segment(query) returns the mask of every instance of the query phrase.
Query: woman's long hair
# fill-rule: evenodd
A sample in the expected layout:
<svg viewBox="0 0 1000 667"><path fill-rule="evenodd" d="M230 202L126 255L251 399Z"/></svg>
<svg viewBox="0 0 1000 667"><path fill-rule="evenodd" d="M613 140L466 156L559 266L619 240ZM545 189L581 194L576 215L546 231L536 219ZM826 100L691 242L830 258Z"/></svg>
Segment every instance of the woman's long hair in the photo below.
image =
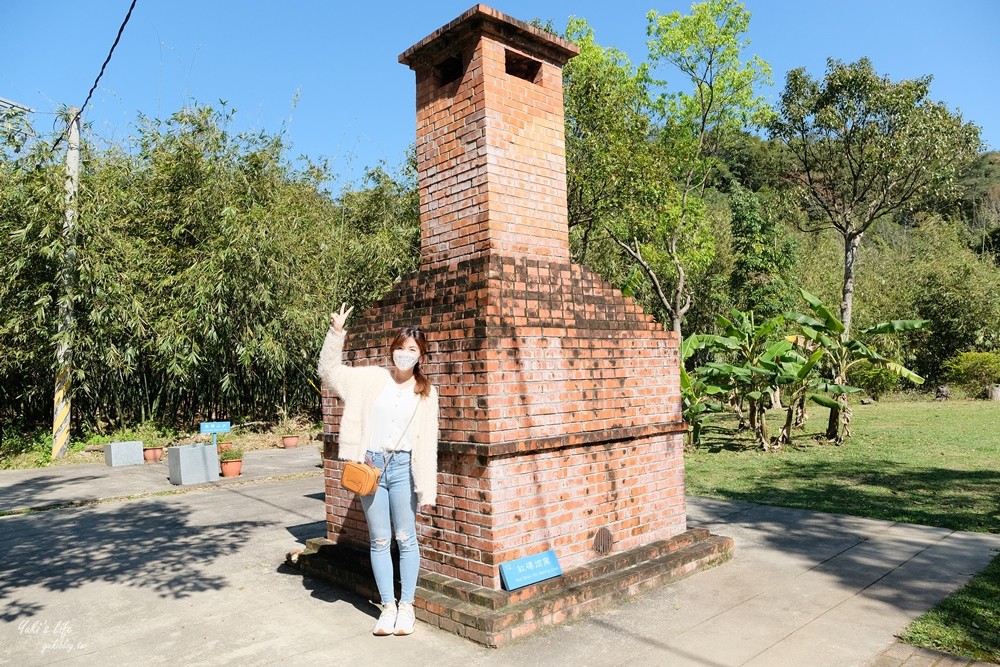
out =
<svg viewBox="0 0 1000 667"><path fill-rule="evenodd" d="M425 334L419 329L415 327L403 327L397 333L390 345L389 354L391 360L394 350L402 348L407 340L411 338L415 341L418 347L422 358L427 357L427 344ZM420 361L413 368L415 383L414 392L419 395L426 396L430 395L431 384L420 368Z"/></svg>

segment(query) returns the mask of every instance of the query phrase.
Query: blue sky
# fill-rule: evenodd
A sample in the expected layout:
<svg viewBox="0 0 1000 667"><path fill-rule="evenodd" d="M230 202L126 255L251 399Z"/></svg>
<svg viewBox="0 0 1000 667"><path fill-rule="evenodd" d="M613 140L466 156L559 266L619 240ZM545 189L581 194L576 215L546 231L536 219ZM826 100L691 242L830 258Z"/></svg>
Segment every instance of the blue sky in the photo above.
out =
<svg viewBox="0 0 1000 667"><path fill-rule="evenodd" d="M138 113L164 118L192 101L216 105L221 99L237 109L236 128L278 132L285 126L294 154L329 158L343 182L356 178L367 164L398 165L415 134L414 76L397 58L401 52L473 5L473 0L380 1L332 0L242 0L140 0L112 60L84 115L94 134L117 141L131 135ZM1000 2L993 0L744 0L751 18L749 52L763 57L773 68L775 87L762 91L770 102L780 93L786 71L802 66L816 77L822 76L828 56L849 62L868 55L878 72L896 80L932 74L931 95L982 128L986 147L1000 151L1000 38ZM129 6L129 0L0 0L0 97L37 109L36 128L51 129L59 105L82 105ZM490 5L521 20L550 19L561 30L571 14L588 19L600 44L620 48L636 62L646 59L646 11L689 11L690 2L639 0L493 0Z"/></svg>

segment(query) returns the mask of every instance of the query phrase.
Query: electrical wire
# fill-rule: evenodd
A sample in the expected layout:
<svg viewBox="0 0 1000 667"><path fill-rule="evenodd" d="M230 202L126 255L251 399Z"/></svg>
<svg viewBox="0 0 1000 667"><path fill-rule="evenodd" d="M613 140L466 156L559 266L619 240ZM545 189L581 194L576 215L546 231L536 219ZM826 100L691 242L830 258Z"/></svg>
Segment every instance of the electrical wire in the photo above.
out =
<svg viewBox="0 0 1000 667"><path fill-rule="evenodd" d="M71 120L67 127L72 126L78 119L89 102L99 83L105 71L122 36L124 29L129 21L138 0L132 0L131 4L105 60L102 65L98 74L83 104ZM64 133L57 138L52 147L53 153L67 133Z"/></svg>

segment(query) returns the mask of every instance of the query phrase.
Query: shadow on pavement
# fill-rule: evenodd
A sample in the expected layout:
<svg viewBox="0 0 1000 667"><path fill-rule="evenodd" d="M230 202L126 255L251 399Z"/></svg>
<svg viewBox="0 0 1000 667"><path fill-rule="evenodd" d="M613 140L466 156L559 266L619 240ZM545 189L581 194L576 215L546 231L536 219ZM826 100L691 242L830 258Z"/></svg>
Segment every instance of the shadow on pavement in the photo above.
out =
<svg viewBox="0 0 1000 667"><path fill-rule="evenodd" d="M151 501L137 501L118 505L67 511L37 513L0 519L3 536L0 540L0 603L0 620L10 621L41 612L42 604L21 604L17 597L19 588L38 586L53 592L72 590L97 581L151 589L164 598L180 599L199 592L223 589L227 584L226 577L209 573L207 569L215 558L238 551L248 530L273 523L266 521L232 521L205 525L192 525L183 511Z"/></svg>
<svg viewBox="0 0 1000 667"><path fill-rule="evenodd" d="M71 477L52 474L38 474L17 482L6 484L0 491L0 508L5 510L16 508L33 507L52 504L44 501L39 502L39 498L54 487L59 487L63 489L69 485L87 484L104 478L97 475L86 475Z"/></svg>

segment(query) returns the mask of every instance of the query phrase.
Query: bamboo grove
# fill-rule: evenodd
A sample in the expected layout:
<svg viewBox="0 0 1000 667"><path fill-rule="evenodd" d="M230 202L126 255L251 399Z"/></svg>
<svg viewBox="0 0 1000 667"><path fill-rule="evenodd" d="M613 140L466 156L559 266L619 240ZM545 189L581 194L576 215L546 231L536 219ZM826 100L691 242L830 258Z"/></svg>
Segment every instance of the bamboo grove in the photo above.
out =
<svg viewBox="0 0 1000 667"><path fill-rule="evenodd" d="M85 146L73 282L74 424L97 430L144 421L188 425L199 419L267 420L316 409L320 401L313 370L329 304L343 300L364 304L380 296L400 274L414 269L419 238L414 187L374 169L361 187L334 198L325 189L332 178L325 164L291 163L281 136L229 132L233 112L194 105L163 121L143 119L129 146ZM0 261L6 269L0 284L0 422L26 429L44 423L51 414L56 287L59 262L66 249L63 234L63 171L58 156L46 153L52 142L36 141L32 150L9 144L0 170Z"/></svg>

